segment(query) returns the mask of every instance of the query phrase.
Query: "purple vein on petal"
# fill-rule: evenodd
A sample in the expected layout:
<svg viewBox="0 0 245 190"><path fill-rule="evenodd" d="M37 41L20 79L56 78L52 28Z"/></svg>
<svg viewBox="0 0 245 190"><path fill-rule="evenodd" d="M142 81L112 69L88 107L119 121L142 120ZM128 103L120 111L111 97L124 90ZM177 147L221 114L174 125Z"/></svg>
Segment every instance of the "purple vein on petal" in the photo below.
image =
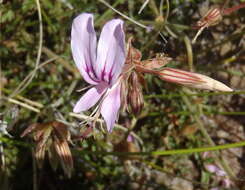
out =
<svg viewBox="0 0 245 190"><path fill-rule="evenodd" d="M122 65L124 64L125 58L125 38L124 33L122 28L123 22L119 19L114 19L105 24L105 25L102 30L100 38L98 44L96 66L97 64L96 70L97 74L99 74L102 80L111 83L111 81L114 76L114 74L116 74L115 79L115 81L117 77L121 72Z"/></svg>
<svg viewBox="0 0 245 190"><path fill-rule="evenodd" d="M117 119L118 113L120 106L121 102L120 97L121 86L120 83L116 83L111 89L108 89L108 93L104 99L101 106L101 113L106 123L108 131L111 132Z"/></svg>

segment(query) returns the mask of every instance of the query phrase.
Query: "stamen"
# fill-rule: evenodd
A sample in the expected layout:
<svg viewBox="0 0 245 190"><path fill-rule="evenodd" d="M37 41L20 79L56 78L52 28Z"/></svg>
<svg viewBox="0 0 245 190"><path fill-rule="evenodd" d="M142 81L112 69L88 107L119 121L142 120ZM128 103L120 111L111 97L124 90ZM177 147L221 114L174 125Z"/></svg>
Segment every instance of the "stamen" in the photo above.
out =
<svg viewBox="0 0 245 190"><path fill-rule="evenodd" d="M95 85L90 85L81 89L77 90L77 92L81 92L85 90L94 86Z"/></svg>

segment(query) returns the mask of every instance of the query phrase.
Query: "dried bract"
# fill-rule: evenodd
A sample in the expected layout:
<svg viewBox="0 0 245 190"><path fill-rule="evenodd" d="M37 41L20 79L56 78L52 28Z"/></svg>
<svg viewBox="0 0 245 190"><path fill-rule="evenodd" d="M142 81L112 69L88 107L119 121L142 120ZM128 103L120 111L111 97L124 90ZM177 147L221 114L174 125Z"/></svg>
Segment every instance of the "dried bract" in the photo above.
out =
<svg viewBox="0 0 245 190"><path fill-rule="evenodd" d="M53 160L58 157L62 167L65 173L68 177L71 177L71 175L73 168L73 162L71 152L68 143L70 140L70 133L67 126L60 122L54 121L53 122L43 123L42 124L36 123L31 125L22 133L21 137L23 137L31 133L33 134L33 139L36 143L37 144L35 150L35 157L37 161L38 168L42 168L45 157L45 153L49 151L49 158L51 163L57 162L57 160ZM52 168L56 169L56 166Z"/></svg>

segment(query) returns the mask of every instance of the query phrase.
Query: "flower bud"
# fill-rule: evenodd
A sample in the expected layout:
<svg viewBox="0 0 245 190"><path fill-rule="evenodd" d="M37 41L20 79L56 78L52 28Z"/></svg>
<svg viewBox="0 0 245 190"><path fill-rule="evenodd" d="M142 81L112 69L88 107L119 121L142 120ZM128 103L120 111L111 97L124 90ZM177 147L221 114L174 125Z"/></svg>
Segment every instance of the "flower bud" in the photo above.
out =
<svg viewBox="0 0 245 190"><path fill-rule="evenodd" d="M210 26L213 26L219 23L222 19L222 13L221 9L217 8L213 8L211 9L207 12L205 16L204 16L198 21L194 27L194 28L198 29L198 31L194 38L193 37L192 43L196 43L195 42L197 38L202 32L204 29Z"/></svg>
<svg viewBox="0 0 245 190"><path fill-rule="evenodd" d="M210 90L226 91L228 92L233 90L224 84L209 77L201 74L190 72L185 71L177 69L169 68L164 68L164 69L157 73L158 75L161 79L166 81L175 83L190 87L194 88Z"/></svg>
<svg viewBox="0 0 245 190"><path fill-rule="evenodd" d="M144 105L144 101L143 97L141 84L140 84L138 76L136 73L137 72L132 72L132 73L129 79L129 83L128 100L132 113L136 115L140 114Z"/></svg>
<svg viewBox="0 0 245 190"><path fill-rule="evenodd" d="M213 26L219 23L222 19L222 13L220 9L216 7L217 8L212 8L197 22L196 27L199 28Z"/></svg>
<svg viewBox="0 0 245 190"><path fill-rule="evenodd" d="M121 96L120 94L121 100L121 108L122 112L125 112L128 106L128 99L127 101L128 93L128 87L127 80L123 80L121 84L121 92L120 90Z"/></svg>

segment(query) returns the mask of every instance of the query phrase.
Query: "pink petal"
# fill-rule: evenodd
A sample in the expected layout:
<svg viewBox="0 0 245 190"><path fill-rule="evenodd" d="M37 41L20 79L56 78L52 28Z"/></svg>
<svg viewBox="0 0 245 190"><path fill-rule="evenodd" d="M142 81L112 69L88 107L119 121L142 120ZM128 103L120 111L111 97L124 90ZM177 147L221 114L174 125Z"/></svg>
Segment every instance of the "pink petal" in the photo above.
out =
<svg viewBox="0 0 245 190"><path fill-rule="evenodd" d="M73 110L73 112L78 113L82 111L86 111L87 110L96 104L104 93L108 86L108 85L104 83L100 83L100 84L88 90L79 100L76 104Z"/></svg>
<svg viewBox="0 0 245 190"><path fill-rule="evenodd" d="M120 107L120 93L121 85L118 83L117 83L110 89L109 89L107 94L106 95L105 99L103 101L101 108L101 113L106 123L108 131L111 132L114 126L116 120L118 116L118 112Z"/></svg>
<svg viewBox="0 0 245 190"><path fill-rule="evenodd" d="M216 171L216 175L219 176L226 176L226 172L223 170L220 169Z"/></svg>
<svg viewBox="0 0 245 190"><path fill-rule="evenodd" d="M123 21L119 19L113 19L105 24L102 30L98 44L97 54L96 67L96 72L98 76L101 80L105 81L113 85L115 81L121 72L124 64L126 55L125 52L125 35L123 29Z"/></svg>
<svg viewBox="0 0 245 190"><path fill-rule="evenodd" d="M73 58L76 64L76 65L84 79L85 80L89 83L92 84L97 84L96 78L93 66L95 64L96 56L96 34L94 30L93 21L93 14L83 13L76 17L73 22L72 26L71 37L71 46Z"/></svg>
<svg viewBox="0 0 245 190"><path fill-rule="evenodd" d="M215 188L211 188L210 190L222 190L218 187L213 187Z"/></svg>
<svg viewBox="0 0 245 190"><path fill-rule="evenodd" d="M230 188L232 184L232 181L230 179L226 178L223 180L223 183L225 187L226 188Z"/></svg>
<svg viewBox="0 0 245 190"><path fill-rule="evenodd" d="M128 135L127 140L127 142L133 142L134 141L134 137L132 135Z"/></svg>
<svg viewBox="0 0 245 190"><path fill-rule="evenodd" d="M205 164L205 169L211 173L215 173L220 170L218 167L212 164L207 164L206 166Z"/></svg>

